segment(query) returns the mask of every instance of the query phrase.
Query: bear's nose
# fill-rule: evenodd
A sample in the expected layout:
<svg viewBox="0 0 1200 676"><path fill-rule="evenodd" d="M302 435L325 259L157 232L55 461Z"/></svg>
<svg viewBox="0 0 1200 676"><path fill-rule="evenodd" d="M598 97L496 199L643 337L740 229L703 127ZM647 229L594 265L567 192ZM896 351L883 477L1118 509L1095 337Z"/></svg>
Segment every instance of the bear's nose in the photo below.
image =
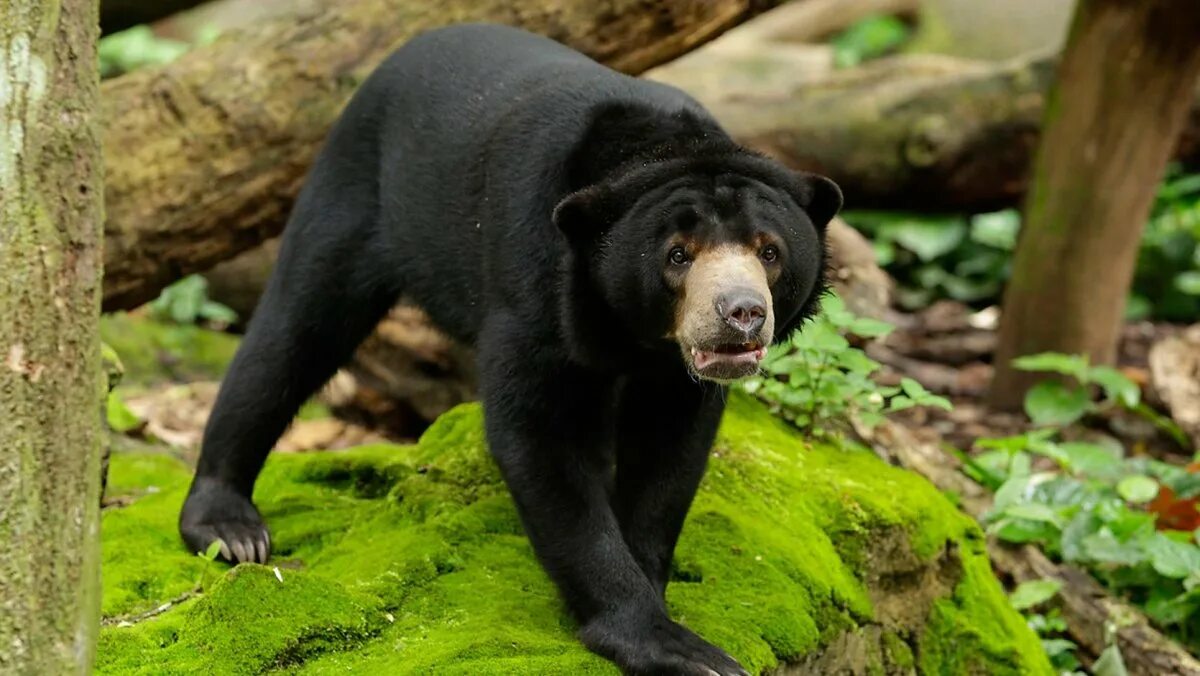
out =
<svg viewBox="0 0 1200 676"><path fill-rule="evenodd" d="M720 294L716 300L716 309L719 316L731 327L743 333L748 337L752 337L760 330L764 323L766 314L765 301L759 293L749 289L736 289Z"/></svg>

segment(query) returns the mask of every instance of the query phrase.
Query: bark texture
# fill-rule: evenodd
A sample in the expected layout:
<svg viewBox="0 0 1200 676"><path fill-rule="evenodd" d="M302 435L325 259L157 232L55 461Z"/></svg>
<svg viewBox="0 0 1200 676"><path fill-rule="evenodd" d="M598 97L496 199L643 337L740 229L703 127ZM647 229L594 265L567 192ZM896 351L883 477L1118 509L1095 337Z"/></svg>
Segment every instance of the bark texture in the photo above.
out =
<svg viewBox="0 0 1200 676"><path fill-rule="evenodd" d="M991 402L1001 408L1016 408L1039 375L1013 370L1009 362L1018 356L1047 351L1087 354L1097 364L1113 360L1142 230L1170 154L1186 122L1200 67L1196 38L1200 33L1200 5L1190 0L1081 0L1044 117L1044 134L1032 172L1033 183L1025 202L1024 220L1004 301Z"/></svg>
<svg viewBox="0 0 1200 676"><path fill-rule="evenodd" d="M102 186L98 123L97 4L92 0L7 0L0 25L0 253L0 463L0 672L7 674L65 674L90 672L99 617L99 558L98 554L100 451L97 404L103 392L97 325L100 302Z"/></svg>
<svg viewBox="0 0 1200 676"><path fill-rule="evenodd" d="M511 24L548 35L624 72L636 73L680 55L755 14L778 4L777 0L541 0L519 4L503 0L327 0L298 2L296 10L230 34L166 67L135 72L104 83L105 151L108 156L105 309L129 308L153 298L162 287L184 274L205 269L279 233L306 171L327 130L354 89L382 58L415 33L453 22L484 21Z"/></svg>

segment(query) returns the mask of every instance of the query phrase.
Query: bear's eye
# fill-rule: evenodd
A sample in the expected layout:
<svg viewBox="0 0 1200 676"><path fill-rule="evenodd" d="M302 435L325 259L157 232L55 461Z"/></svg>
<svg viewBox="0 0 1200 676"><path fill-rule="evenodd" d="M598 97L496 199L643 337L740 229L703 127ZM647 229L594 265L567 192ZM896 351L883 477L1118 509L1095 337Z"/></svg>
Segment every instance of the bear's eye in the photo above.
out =
<svg viewBox="0 0 1200 676"><path fill-rule="evenodd" d="M688 264L690 261L684 248L680 246L677 246L672 248L668 254L668 260L672 265L681 266Z"/></svg>
<svg viewBox="0 0 1200 676"><path fill-rule="evenodd" d="M774 245L767 245L760 251L760 256L763 261L767 263L772 263L777 260L779 253L778 248Z"/></svg>

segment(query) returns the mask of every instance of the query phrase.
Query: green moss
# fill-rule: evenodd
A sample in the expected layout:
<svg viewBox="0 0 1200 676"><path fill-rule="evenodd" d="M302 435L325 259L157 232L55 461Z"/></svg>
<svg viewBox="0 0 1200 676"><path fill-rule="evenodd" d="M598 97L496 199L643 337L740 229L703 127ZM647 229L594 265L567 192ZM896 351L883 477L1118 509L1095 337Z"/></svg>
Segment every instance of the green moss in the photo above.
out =
<svg viewBox="0 0 1200 676"><path fill-rule="evenodd" d="M907 673L914 669L916 665L912 650L908 644L895 632L887 631L882 636L883 663L890 667L892 673L899 672Z"/></svg>
<svg viewBox="0 0 1200 676"><path fill-rule="evenodd" d="M109 625L101 634L99 673L255 673L280 667L299 673L419 674L617 673L611 665L582 649L554 588L537 565L509 497L485 449L478 406L468 404L443 415L416 446L377 445L346 451L272 456L259 483L255 497L271 526L282 585L268 567L244 565L223 574L207 594L127 627ZM733 396L708 473L679 543L668 599L674 617L735 655L755 673L815 654L847 632L878 624L870 580L882 554L874 543L901 539L912 556L926 562L951 550L963 553L963 574L953 593L933 604L927 626L897 627L879 641L884 664L919 664L925 673L953 673L961 665L1049 673L1035 639L1012 610L982 556L978 529L920 477L886 466L869 453L809 445L751 400ZM115 489L139 496L131 505L104 514L105 617L128 616L193 591L205 563L178 544L174 522L188 482L185 468L167 456L119 454L112 459Z"/></svg>
<svg viewBox="0 0 1200 676"><path fill-rule="evenodd" d="M925 630L919 639L918 650L921 672L927 674L984 674L1000 676L1009 674L1052 673L1048 664L1044 664L1044 652L1037 637L1027 630L1022 618L1014 612L996 612L1007 603L1006 596L993 577L982 535L975 534L959 543L963 575L952 596L935 602ZM963 645L972 645L972 650L963 650ZM1039 671L1030 671L1035 664Z"/></svg>
<svg viewBox="0 0 1200 676"><path fill-rule="evenodd" d="M123 383L127 385L147 385L173 381L217 380L232 359L238 344L238 337L194 326L163 323L141 316L120 312L103 315L100 322L101 338L118 356L124 367Z"/></svg>

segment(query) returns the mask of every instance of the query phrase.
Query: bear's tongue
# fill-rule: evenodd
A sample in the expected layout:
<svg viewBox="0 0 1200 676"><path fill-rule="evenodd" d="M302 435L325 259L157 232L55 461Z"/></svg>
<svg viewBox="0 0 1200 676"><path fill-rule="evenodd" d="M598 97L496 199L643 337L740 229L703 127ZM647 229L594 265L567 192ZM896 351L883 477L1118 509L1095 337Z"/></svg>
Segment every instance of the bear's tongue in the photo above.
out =
<svg viewBox="0 0 1200 676"><path fill-rule="evenodd" d="M765 355L766 350L764 346L747 343L736 345L724 345L718 346L712 350L702 350L692 347L693 366L698 371L702 371L708 367L718 363L735 364L756 364L762 360Z"/></svg>

